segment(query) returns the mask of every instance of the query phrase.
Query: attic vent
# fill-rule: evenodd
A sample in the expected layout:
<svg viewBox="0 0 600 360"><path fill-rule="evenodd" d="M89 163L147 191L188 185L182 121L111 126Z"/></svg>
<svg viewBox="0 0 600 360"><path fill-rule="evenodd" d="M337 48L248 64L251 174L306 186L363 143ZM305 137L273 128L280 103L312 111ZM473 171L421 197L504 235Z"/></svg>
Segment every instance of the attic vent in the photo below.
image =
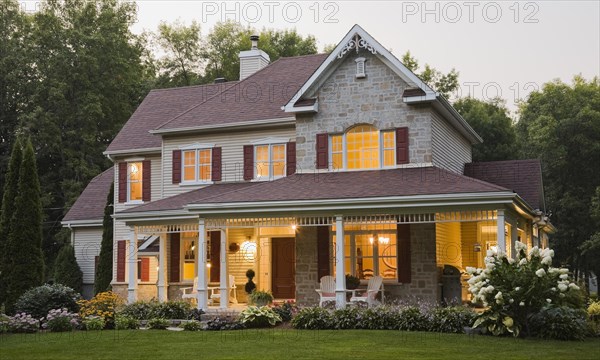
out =
<svg viewBox="0 0 600 360"><path fill-rule="evenodd" d="M365 68L365 63L366 59L364 57L360 57L355 60L356 64L356 78L364 78L366 77Z"/></svg>

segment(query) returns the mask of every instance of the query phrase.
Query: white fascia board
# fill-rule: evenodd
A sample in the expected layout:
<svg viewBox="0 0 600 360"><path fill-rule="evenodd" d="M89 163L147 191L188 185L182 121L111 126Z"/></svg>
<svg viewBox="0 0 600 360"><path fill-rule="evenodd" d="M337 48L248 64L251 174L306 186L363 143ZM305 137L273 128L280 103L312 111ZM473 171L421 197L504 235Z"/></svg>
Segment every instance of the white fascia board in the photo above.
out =
<svg viewBox="0 0 600 360"><path fill-rule="evenodd" d="M403 97L403 102L409 104L427 102L431 102L436 100L437 96L436 94L428 94L420 96Z"/></svg>
<svg viewBox="0 0 600 360"><path fill-rule="evenodd" d="M318 101L316 101L313 105L307 106L294 107L292 103L291 107L290 104L287 105L281 108L287 113L313 113L318 112Z"/></svg>
<svg viewBox="0 0 600 360"><path fill-rule="evenodd" d="M121 213L117 213L112 215L115 220L124 221L128 221L132 220L139 221L151 221L162 220L181 219L185 219L194 218L188 211L176 210L166 210L164 211L156 211Z"/></svg>
<svg viewBox="0 0 600 360"><path fill-rule="evenodd" d="M265 119L232 123L207 125L201 126L170 129L158 129L148 131L152 134L171 134L187 132L198 132L196 133L206 132L223 129L223 130L257 128L274 125L291 125L295 124L295 117L284 117L286 118Z"/></svg>
<svg viewBox="0 0 600 360"><path fill-rule="evenodd" d="M364 40L368 42L375 50L380 59L396 73L400 77L411 86L415 86L420 88L428 95L435 93L429 86L422 81L411 71L402 64L400 60L393 55L359 25L354 25L314 73L302 86L286 105L285 108L286 112L293 112L293 104L305 94L323 77L327 78L331 70L332 65L338 58L338 53L340 53L349 41L353 39L355 35L359 35Z"/></svg>
<svg viewBox="0 0 600 360"><path fill-rule="evenodd" d="M103 220L101 219L97 219L95 220L82 220L62 221L61 224L65 227L98 227L103 225Z"/></svg>
<svg viewBox="0 0 600 360"><path fill-rule="evenodd" d="M211 215L221 212L235 213L254 212L305 211L344 210L374 209L387 208L411 208L427 206L455 206L478 205L507 205L513 203L514 193L510 192L490 192L486 193L472 193L402 196L366 198L344 199L307 200L285 201L251 202L190 204L184 207L194 213Z"/></svg>
<svg viewBox="0 0 600 360"><path fill-rule="evenodd" d="M178 148L181 150L190 150L207 149L211 149L216 146L215 145L214 143L210 144L206 143L198 143L198 142L188 145L183 145Z"/></svg>
<svg viewBox="0 0 600 360"><path fill-rule="evenodd" d="M158 147L154 148L147 148L133 149L121 150L107 151L103 152L103 155L107 156L124 155L141 154L156 153L161 153L162 148L161 147Z"/></svg>

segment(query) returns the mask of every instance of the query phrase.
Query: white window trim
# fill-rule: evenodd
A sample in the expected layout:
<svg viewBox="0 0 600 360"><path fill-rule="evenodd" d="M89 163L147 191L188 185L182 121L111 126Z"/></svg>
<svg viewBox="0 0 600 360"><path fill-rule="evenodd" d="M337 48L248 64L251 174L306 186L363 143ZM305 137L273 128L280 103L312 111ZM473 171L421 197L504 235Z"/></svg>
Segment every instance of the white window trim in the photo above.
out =
<svg viewBox="0 0 600 360"><path fill-rule="evenodd" d="M184 279L185 261L186 263L185 254L185 249L183 245L186 240L181 236L180 243L181 241L180 252L180 283L193 283L194 279ZM197 264L198 259L197 252L197 246L194 251L194 264ZM197 268L198 267L194 266L194 277L197 277ZM194 247L197 243L197 239L193 239L192 242ZM210 277L210 271L208 268L207 272L208 272L207 276Z"/></svg>
<svg viewBox="0 0 600 360"><path fill-rule="evenodd" d="M348 169L347 164L347 132L341 133L333 133L329 134L328 141L328 153L329 163L328 167L330 171L363 171L367 170L388 169L393 169L398 167L396 163L391 166L385 166L384 151L384 139L383 133L388 132L392 132L394 137L394 145L396 140L396 135L394 129L383 129L379 131L379 149L380 167L376 168ZM338 168L333 168L332 157L332 136L342 136L342 167ZM394 146L394 159L396 155L396 149Z"/></svg>
<svg viewBox="0 0 600 360"><path fill-rule="evenodd" d="M212 152L215 144L197 144L186 146L180 148L182 152L181 160L181 181L179 185L182 186L207 185L213 184L212 177ZM211 180L199 180L200 176L200 172L199 153L202 150L210 150L210 166ZM195 180L185 180L185 157L184 153L190 151L195 151Z"/></svg>
<svg viewBox="0 0 600 360"><path fill-rule="evenodd" d="M132 161L128 161L127 164L127 200L124 205L137 205L142 204L144 203L143 199L143 160L134 160ZM142 185L142 199L138 200L131 200L131 189L130 168L130 164L132 164L133 163L140 163L142 167L138 170L142 173L142 179L140 182Z"/></svg>
<svg viewBox="0 0 600 360"><path fill-rule="evenodd" d="M260 140L251 141L250 144L255 145L274 145L285 144L291 141L290 140L289 138L281 137L266 137L268 138L258 139Z"/></svg>
<svg viewBox="0 0 600 360"><path fill-rule="evenodd" d="M346 235L350 236L350 255L348 258L344 253L344 259L349 259L350 263L350 269L345 269L352 274L356 274L356 243L355 236L358 235L373 234L375 230L345 230ZM362 257L365 258L373 258L373 269L374 276L382 276L379 272L379 261L380 257L379 252L379 242L373 242L373 256ZM394 230L376 230L377 234L387 234L392 235L396 233ZM384 283L398 283L397 279L383 278ZM398 253L396 253L396 275L398 271ZM361 279L361 283L367 283L369 280Z"/></svg>
<svg viewBox="0 0 600 360"><path fill-rule="evenodd" d="M396 141L396 131L394 130L380 130L380 164L381 168L386 169L396 168L396 145L395 147ZM384 133L386 133L388 132L392 133L393 137L393 143L394 145L392 149L393 149L394 155L394 164L389 166L385 166L384 145Z"/></svg>
<svg viewBox="0 0 600 360"><path fill-rule="evenodd" d="M267 181L271 181L279 179L286 177L287 165L287 141L282 143L262 143L254 144L253 148L254 168L254 172L253 181L258 182ZM269 176L264 178L258 178L257 157L256 151L258 146L268 146L268 156L269 154L268 162ZM273 146L277 146L282 144L284 147L284 170L283 175L277 176L273 176ZM272 139L277 139L275 138L269 138Z"/></svg>

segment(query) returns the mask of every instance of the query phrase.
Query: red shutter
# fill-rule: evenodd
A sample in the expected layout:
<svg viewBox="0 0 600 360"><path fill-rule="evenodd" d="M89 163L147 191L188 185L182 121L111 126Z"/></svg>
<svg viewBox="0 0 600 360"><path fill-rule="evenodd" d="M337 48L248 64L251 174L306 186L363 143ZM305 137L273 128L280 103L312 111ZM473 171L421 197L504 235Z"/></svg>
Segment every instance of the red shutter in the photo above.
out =
<svg viewBox="0 0 600 360"><path fill-rule="evenodd" d="M329 153L328 144L328 134L324 133L325 134L316 134L316 157L317 155L316 164L316 169L328 169L328 151Z"/></svg>
<svg viewBox="0 0 600 360"><path fill-rule="evenodd" d="M118 166L118 202L123 203L127 201L127 175L128 167L126 162L120 162Z"/></svg>
<svg viewBox="0 0 600 360"><path fill-rule="evenodd" d="M144 160L142 163L142 200L145 201L151 201L151 161L149 160Z"/></svg>
<svg viewBox="0 0 600 360"><path fill-rule="evenodd" d="M220 282L220 251L221 251L220 247L221 231L211 231L210 234L210 260L211 264L210 273L210 282Z"/></svg>
<svg viewBox="0 0 600 360"><path fill-rule="evenodd" d="M406 224L398 224L397 227L397 267L398 271L397 275L399 283L411 283L411 248L410 229L410 225Z"/></svg>
<svg viewBox="0 0 600 360"><path fill-rule="evenodd" d="M181 161L182 154L181 150L173 150L172 155L172 182L173 184L177 184L181 183L181 174L182 170Z"/></svg>
<svg viewBox="0 0 600 360"><path fill-rule="evenodd" d="M172 233L170 236L171 241L170 256L169 266L170 270L170 277L169 282L179 282L180 280L180 233Z"/></svg>
<svg viewBox="0 0 600 360"><path fill-rule="evenodd" d="M286 169L286 175L289 176L295 173L296 171L296 143L294 142L288 142L286 148L286 160L287 164Z"/></svg>
<svg viewBox="0 0 600 360"><path fill-rule="evenodd" d="M396 164L409 164L409 146L408 127L404 127L402 128L396 128Z"/></svg>
<svg viewBox="0 0 600 360"><path fill-rule="evenodd" d="M143 282L149 282L150 280L150 259L147 257L141 257L141 263L140 280Z"/></svg>
<svg viewBox="0 0 600 360"><path fill-rule="evenodd" d="M329 232L329 226L317 226L317 259L318 263L317 267L318 273L318 281L324 276L330 275L330 255Z"/></svg>
<svg viewBox="0 0 600 360"><path fill-rule="evenodd" d="M117 242L117 268L116 281L119 282L124 282L125 280L125 275L126 269L125 265L126 257L126 241L122 240L118 241Z"/></svg>
<svg viewBox="0 0 600 360"><path fill-rule="evenodd" d="M244 145L243 151L244 153L243 176L244 180L252 180L254 177L254 146L252 145Z"/></svg>
<svg viewBox="0 0 600 360"><path fill-rule="evenodd" d="M221 147L214 147L212 150L212 166L211 173L212 181L221 181L222 179L222 151Z"/></svg>

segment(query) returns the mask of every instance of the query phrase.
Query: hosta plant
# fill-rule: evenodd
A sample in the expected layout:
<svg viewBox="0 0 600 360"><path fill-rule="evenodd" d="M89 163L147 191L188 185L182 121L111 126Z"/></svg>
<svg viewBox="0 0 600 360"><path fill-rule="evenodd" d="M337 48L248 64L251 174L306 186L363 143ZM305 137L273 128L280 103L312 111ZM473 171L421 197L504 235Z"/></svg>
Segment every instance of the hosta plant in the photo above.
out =
<svg viewBox="0 0 600 360"><path fill-rule="evenodd" d="M256 306L249 306L240 313L240 322L246 327L250 328L257 327L261 327L274 326L278 323L282 322L282 319L277 313L267 306L258 307Z"/></svg>
<svg viewBox="0 0 600 360"><path fill-rule="evenodd" d="M532 316L549 306L565 306L579 309L582 305L581 288L571 281L568 269L552 267L553 250L534 247L527 253L525 244L517 242L515 246L516 252L515 259L509 258L504 254L499 254L493 251L488 251L485 261L486 267L483 269L467 268L467 272L472 275L468 282L470 291L473 295L472 302L480 304L488 308L477 319L473 326L485 328L494 335L508 335L519 336L523 331L526 336L530 334L529 323Z"/></svg>

